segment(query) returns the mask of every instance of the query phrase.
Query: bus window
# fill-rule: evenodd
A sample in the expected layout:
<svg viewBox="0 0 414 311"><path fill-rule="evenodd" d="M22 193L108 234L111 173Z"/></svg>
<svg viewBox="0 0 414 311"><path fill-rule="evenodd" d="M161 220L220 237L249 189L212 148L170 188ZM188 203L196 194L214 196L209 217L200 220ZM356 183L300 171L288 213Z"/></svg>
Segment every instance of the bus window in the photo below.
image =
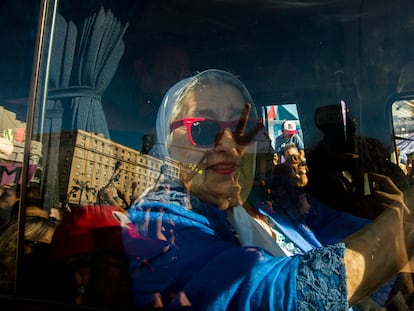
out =
<svg viewBox="0 0 414 311"><path fill-rule="evenodd" d="M358 218L356 226L333 216L314 230L316 239L303 249L282 238L287 255L301 254L322 244L335 243L377 217L378 209L363 207L361 202L366 199L365 178L370 171L390 177L397 188L407 192L407 181L412 181L413 147L413 99L414 28L412 20L414 2L409 0L281 1L99 0L78 1L68 0L1 0L0 5L0 35L3 43L0 52L0 244L0 293L10 307L23 302L28 309L42 304L49 308L93 307L123 310L143 306L131 298L132 289L160 307L178 296L188 303L175 289L188 280L174 280L157 288L156 282L174 274L158 274L149 288L130 280L124 254L118 257L124 229L135 237L155 232L157 243L141 247L152 254L132 252L137 264L147 268L172 248L171 260L180 259L181 236L174 234L175 218L154 228L147 223L134 223L128 218L132 206L139 206L143 199L166 199L152 193L160 189L185 206L187 213L205 212L204 207L186 196L204 179L211 150L227 132L247 155L246 162L238 161L234 169L217 169L219 175L233 175L232 195L225 196L226 204L237 198L240 206L252 213L265 207L262 215L254 214L273 242L277 236L263 215L288 206L294 206L301 215L285 213L286 219L300 222L300 234L308 242L306 215L335 215L344 212L347 220ZM230 118L225 113L234 102L209 99L203 109L165 109L172 98L182 99L199 86L194 77L202 79L207 70L225 72L242 95L245 109L234 109ZM403 304L412 308L413 282L410 275L396 275L384 301L369 296L362 309L377 305L392 308L393 295L404 296ZM189 149L199 147L204 157L179 159L171 156L170 148L175 135L185 133ZM290 178L280 192L270 189L286 175ZM221 215L214 221L206 220L203 224L228 225ZM237 233L227 228L217 235L237 238ZM215 115L196 118L192 113L206 113L216 106ZM199 270L188 262L178 267L190 267L189 271ZM400 178L395 163L407 174ZM312 203L324 212L311 210ZM166 215L168 208L160 211L160 218Z"/></svg>
<svg viewBox="0 0 414 311"><path fill-rule="evenodd" d="M16 279L19 275L18 254L30 251L27 243L25 249L23 243L25 238L39 244L49 240L54 229L45 222L34 220L38 217L47 217L48 213L43 209L40 202L35 200L27 201L27 215L32 218L25 224L19 220L20 206L27 196L36 197L41 167L42 145L30 136L31 124L28 120L30 102L29 97L31 85L33 62L33 57L36 52L35 41L40 10L40 5L38 1L33 1L24 5L18 2L3 1L0 5L0 36L5 43L0 53L0 66L2 74L0 76L0 201L0 293L12 296L16 293ZM40 236L35 235L32 229L42 227L44 224L45 229Z"/></svg>
<svg viewBox="0 0 414 311"><path fill-rule="evenodd" d="M292 145L301 153L301 160L305 159L304 149L305 151L303 133L296 104L282 104L280 105L271 105L263 107L263 114L265 121L266 130L270 138L272 147L274 150L274 164L282 163L286 162L286 158L285 154L286 149Z"/></svg>
<svg viewBox="0 0 414 311"><path fill-rule="evenodd" d="M399 100L392 103L392 115L394 130L396 150L396 162L412 182L413 175L412 171L414 151L414 105L413 101L408 99L409 100Z"/></svg>

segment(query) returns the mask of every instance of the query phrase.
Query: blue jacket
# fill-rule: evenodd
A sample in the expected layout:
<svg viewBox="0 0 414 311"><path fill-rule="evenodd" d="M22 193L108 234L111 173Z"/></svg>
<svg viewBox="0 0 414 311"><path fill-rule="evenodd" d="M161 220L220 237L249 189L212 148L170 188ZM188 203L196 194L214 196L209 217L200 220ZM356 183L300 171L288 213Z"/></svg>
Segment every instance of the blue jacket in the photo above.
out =
<svg viewBox="0 0 414 311"><path fill-rule="evenodd" d="M292 206L298 199L292 203L289 197L279 197L277 206L271 210L265 209L263 204L255 202L258 207L265 215L269 217L278 230L303 253L311 251L312 249L321 247L324 245L331 245L339 242L369 224L371 220L355 216L349 213L339 211L330 207L309 195L306 196L310 206L309 214L305 218L301 218L295 211L297 210ZM371 295L372 299L381 306L385 306L387 301L391 298L390 293L397 277L394 277L377 291Z"/></svg>
<svg viewBox="0 0 414 311"><path fill-rule="evenodd" d="M131 258L130 264L135 302L137 306L152 306L155 296L161 297L165 308L170 309L180 308L180 299L185 296L195 310L348 310L345 270L343 263L344 245L340 244L314 250L303 256L275 258L262 249L254 247L242 247L238 244L236 235L227 221L226 212L219 211L215 206L192 197L190 202L182 186L174 185L166 187L162 186L146 195L144 199L134 203L130 210L130 218L141 234L169 241L169 249L149 258Z"/></svg>

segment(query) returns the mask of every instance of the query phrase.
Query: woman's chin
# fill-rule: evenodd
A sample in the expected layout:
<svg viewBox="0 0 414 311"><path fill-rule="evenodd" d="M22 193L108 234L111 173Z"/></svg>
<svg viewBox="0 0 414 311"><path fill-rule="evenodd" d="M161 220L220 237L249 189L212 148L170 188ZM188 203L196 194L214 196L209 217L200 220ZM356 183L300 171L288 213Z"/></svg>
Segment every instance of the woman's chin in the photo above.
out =
<svg viewBox="0 0 414 311"><path fill-rule="evenodd" d="M205 184L206 188L210 189L212 194L213 194L219 198L224 197L226 198L231 197L236 197L241 194L240 193L240 187L239 185L234 183L233 180L225 181L221 180L221 181L216 180L218 181L213 182L213 181L206 183Z"/></svg>

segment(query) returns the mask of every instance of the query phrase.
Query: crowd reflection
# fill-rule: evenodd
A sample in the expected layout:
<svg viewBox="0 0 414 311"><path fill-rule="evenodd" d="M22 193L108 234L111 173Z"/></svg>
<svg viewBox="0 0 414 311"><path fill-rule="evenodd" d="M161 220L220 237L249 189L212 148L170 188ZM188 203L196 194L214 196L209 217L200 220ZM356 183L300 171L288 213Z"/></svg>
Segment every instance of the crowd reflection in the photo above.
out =
<svg viewBox="0 0 414 311"><path fill-rule="evenodd" d="M207 70L177 83L165 95L157 116L157 138L152 153L162 160L170 158L179 162L181 170L178 179L167 176L162 166L156 183L136 198L122 198L122 191L113 191L119 168L117 164L108 184L98 191L96 204L75 207L63 214L44 210L36 186L28 190L27 206L20 207L19 185L7 184L1 188L1 209L5 216L0 239L2 251L0 263L2 267L1 287L3 292L13 291L17 248L18 219L15 215L16 208L25 208L24 269L28 276L24 278L23 288L33 296L79 305L118 310L133 310L141 308L185 308L222 310L249 309L307 310L312 309L343 310L353 306L358 309L367 298L385 307L401 288L396 286L399 271L413 255L413 216L406 211L414 206L412 194L404 195L390 178L379 174L369 174L370 180L382 188L372 189L372 202L381 208L373 219L366 219L333 209L315 199L307 191L310 181L308 166L301 149L293 144L286 144L283 155L284 163L275 165L270 179L258 184L254 182L256 166L256 136L264 126L257 114L252 97L242 82L232 74L221 70ZM40 263L41 270L29 264ZM362 268L367 259L371 263Z"/></svg>

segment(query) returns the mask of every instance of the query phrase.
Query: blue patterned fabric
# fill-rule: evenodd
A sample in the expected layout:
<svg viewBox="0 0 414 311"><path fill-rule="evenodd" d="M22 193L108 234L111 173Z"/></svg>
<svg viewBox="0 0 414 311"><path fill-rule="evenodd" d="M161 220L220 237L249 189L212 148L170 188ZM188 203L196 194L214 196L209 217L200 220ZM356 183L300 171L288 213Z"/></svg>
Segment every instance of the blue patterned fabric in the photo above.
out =
<svg viewBox="0 0 414 311"><path fill-rule="evenodd" d="M285 235L287 239L294 243L297 249L299 249L301 254L303 254L315 248L321 247L321 244L307 225L295 218L291 216L286 209L278 208L267 212L272 221L272 226L278 228L281 233Z"/></svg>
<svg viewBox="0 0 414 311"><path fill-rule="evenodd" d="M312 251L303 256L298 268L297 284L298 300L298 309L311 311L315 310L348 310L347 303L347 289L343 281L345 273L345 268L341 263L344 253L344 248L339 247L338 245L329 246Z"/></svg>
<svg viewBox="0 0 414 311"><path fill-rule="evenodd" d="M130 218L141 234L169 241L169 249L152 258L132 258L130 262L134 298L137 306L152 306L155 297L161 297L166 310L180 307L180 301L184 295L195 310L310 310L309 307L316 301L318 310L348 310L346 293L345 270L343 260L344 245L340 244L316 250L305 256L298 256L275 258L263 250L255 247L241 247L237 242L237 237L227 221L225 212L221 212L213 205L193 198L189 199L183 188L177 185L160 187L135 203L130 209ZM337 289L327 295L326 287Z"/></svg>
<svg viewBox="0 0 414 311"><path fill-rule="evenodd" d="M340 242L347 237L369 224L372 220L354 216L348 213L339 211L329 207L311 196L307 194L307 199L311 207L308 215L304 218L298 214L296 209L291 206L288 200L284 201L280 199L276 207L271 210L267 209L267 213L263 212L271 218L273 222L268 222L275 227L284 235L286 240L291 241L295 246L295 254L298 254L297 250L300 250L302 254L310 251L315 248L319 248L323 245L331 245ZM395 277L371 295L371 298L381 306L385 306L390 297L391 291L396 278ZM256 203L261 211L264 209L264 204Z"/></svg>

